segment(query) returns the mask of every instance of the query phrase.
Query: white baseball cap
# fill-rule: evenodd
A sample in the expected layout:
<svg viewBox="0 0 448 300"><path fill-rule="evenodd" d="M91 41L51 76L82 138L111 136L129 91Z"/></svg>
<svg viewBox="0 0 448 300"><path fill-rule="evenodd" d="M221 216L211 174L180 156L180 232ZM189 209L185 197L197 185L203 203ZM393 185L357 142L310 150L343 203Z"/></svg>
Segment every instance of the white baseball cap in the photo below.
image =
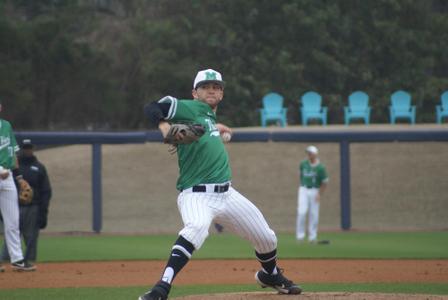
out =
<svg viewBox="0 0 448 300"><path fill-rule="evenodd" d="M306 152L314 154L318 154L318 148L316 146L312 145L311 145L306 148Z"/></svg>
<svg viewBox="0 0 448 300"><path fill-rule="evenodd" d="M222 79L222 74L212 69L205 69L207 70L202 70L198 72L195 78L193 86L193 89L195 89L201 84L212 82L217 83L224 87L225 82Z"/></svg>

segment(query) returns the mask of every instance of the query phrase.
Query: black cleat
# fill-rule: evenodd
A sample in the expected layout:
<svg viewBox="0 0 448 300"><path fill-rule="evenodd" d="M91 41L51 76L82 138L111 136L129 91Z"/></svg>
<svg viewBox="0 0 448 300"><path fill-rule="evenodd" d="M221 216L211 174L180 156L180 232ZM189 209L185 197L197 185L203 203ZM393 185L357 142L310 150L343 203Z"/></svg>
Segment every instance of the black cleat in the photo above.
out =
<svg viewBox="0 0 448 300"><path fill-rule="evenodd" d="M152 289L143 295L138 298L138 300L164 300L168 299L168 295L170 291L171 287L171 285L165 282L161 281L159 281Z"/></svg>
<svg viewBox="0 0 448 300"><path fill-rule="evenodd" d="M11 264L13 271L24 272L28 272L37 270L36 269L36 267L30 263L24 260L22 260L12 263Z"/></svg>
<svg viewBox="0 0 448 300"><path fill-rule="evenodd" d="M277 290L281 294L301 294L302 290L299 286L294 283L282 275L283 271L281 270L275 275L268 274L261 270L255 274L256 281L260 284L262 288L270 287Z"/></svg>

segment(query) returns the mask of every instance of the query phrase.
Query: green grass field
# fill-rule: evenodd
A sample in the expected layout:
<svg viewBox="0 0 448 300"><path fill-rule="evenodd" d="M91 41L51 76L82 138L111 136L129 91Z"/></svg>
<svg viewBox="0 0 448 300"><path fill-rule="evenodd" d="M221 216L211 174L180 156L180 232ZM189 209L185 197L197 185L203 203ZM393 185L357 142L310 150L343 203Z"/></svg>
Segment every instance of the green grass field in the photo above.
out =
<svg viewBox="0 0 448 300"><path fill-rule="evenodd" d="M297 244L292 234L279 234L279 258L329 258L416 259L448 259L448 232L404 232L400 233L352 232L337 232L333 233L321 233L319 238L331 240L330 245L323 245ZM165 260L176 236L172 235L148 236L122 236L88 235L86 236L42 236L39 245L39 262L83 261L108 260L141 260L160 259ZM134 299L148 287L131 287L109 288L91 288L39 289L0 289L0 299L31 299L35 300L44 299L83 299L87 300ZM415 283L397 284L393 283L357 284L303 284L304 289L309 292L339 291L354 292L413 293L448 295L448 282L444 284L427 284ZM224 259L253 258L253 251L248 243L233 235L225 234L212 234L201 249L194 254L194 259ZM255 285L220 286L174 286L171 297L193 294L250 291L260 291L259 287Z"/></svg>
<svg viewBox="0 0 448 300"><path fill-rule="evenodd" d="M320 233L320 239L327 239L332 242L328 245L312 245L305 243L298 245L292 234L279 234L279 258L350 258L395 259L408 259L412 258L421 259L448 259L448 232L406 232L402 233L352 232L336 232L334 233ZM91 235L87 236L42 236L39 242L39 262L71 261L124 260L132 260L167 259L168 252L176 238L176 235L144 236L116 236ZM202 248L193 255L195 259L229 259L254 258L253 251L249 243L231 234L212 234L207 240Z"/></svg>

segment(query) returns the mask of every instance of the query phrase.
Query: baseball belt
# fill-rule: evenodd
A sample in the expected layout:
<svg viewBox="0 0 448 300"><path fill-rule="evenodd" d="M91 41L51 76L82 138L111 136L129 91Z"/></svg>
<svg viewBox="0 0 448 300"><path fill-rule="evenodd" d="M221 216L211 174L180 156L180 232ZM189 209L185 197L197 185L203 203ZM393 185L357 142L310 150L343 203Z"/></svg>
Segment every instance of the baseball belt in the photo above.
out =
<svg viewBox="0 0 448 300"><path fill-rule="evenodd" d="M228 191L230 186L228 183L224 185L216 185L213 187L213 191L216 193L224 193ZM207 192L207 187L204 185L197 185L192 187L192 192Z"/></svg>

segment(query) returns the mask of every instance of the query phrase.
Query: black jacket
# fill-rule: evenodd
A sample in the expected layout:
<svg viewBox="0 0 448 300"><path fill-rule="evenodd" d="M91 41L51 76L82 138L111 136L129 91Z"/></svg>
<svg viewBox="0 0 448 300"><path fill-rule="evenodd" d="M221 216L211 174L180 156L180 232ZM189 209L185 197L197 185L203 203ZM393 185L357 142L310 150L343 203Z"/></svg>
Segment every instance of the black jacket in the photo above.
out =
<svg viewBox="0 0 448 300"><path fill-rule="evenodd" d="M24 179L28 182L33 189L34 194L33 199L30 205L39 205L39 219L46 222L48 211L49 203L52 195L52 191L46 168L43 164L39 162L35 156L27 157L21 155L18 157L19 163L19 168L22 174Z"/></svg>

